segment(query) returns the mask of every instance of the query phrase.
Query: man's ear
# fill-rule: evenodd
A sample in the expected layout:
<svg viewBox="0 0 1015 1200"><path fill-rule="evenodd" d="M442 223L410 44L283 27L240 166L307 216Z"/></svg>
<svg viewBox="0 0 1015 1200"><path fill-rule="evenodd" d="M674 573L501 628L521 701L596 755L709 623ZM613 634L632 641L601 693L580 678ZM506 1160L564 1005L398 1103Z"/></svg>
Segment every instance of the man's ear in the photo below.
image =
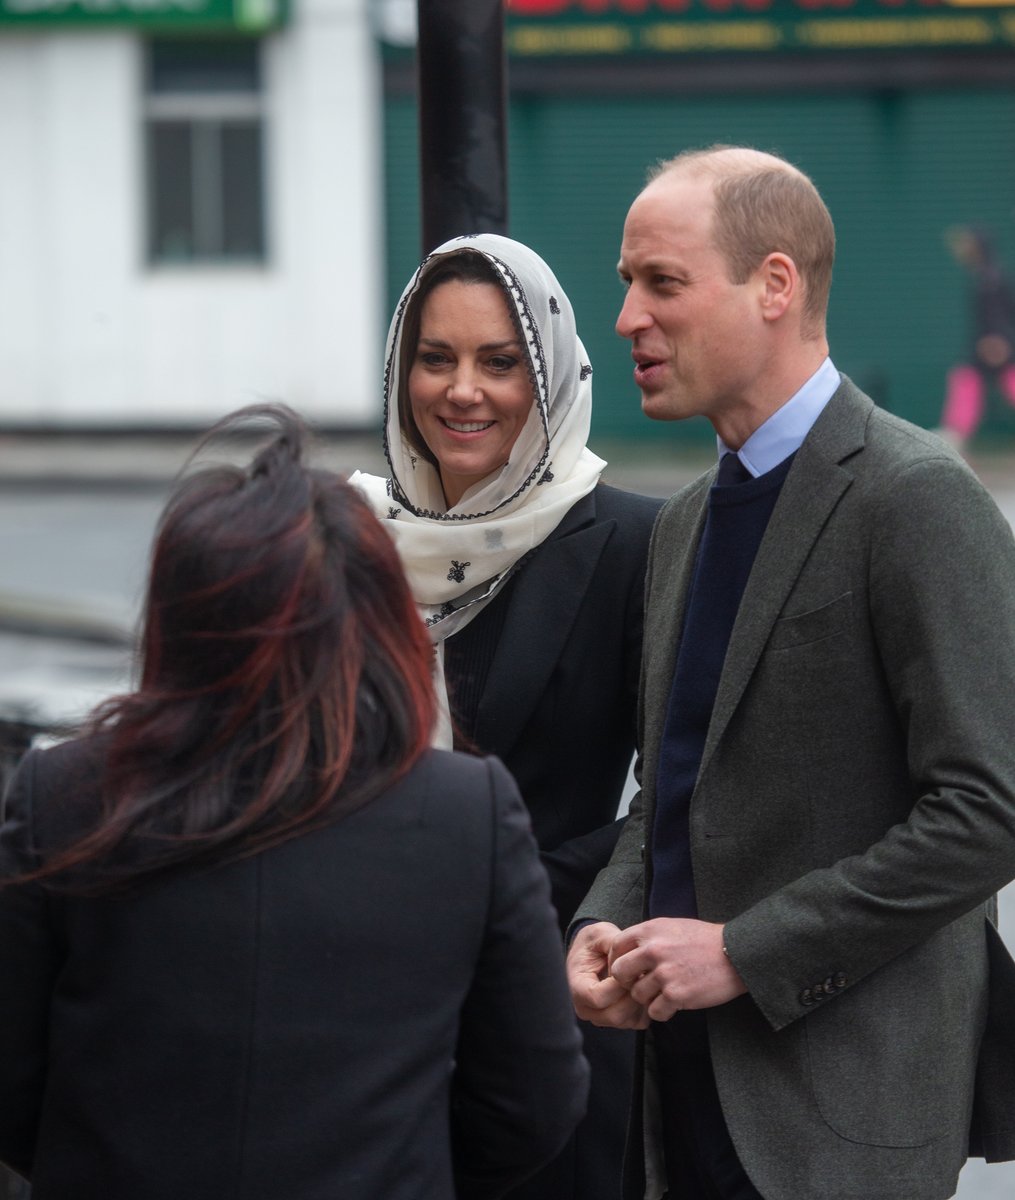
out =
<svg viewBox="0 0 1015 1200"><path fill-rule="evenodd" d="M776 251L769 254L763 261L756 272L761 286L762 314L764 319L774 321L782 317L802 290L802 282L794 261L786 253Z"/></svg>

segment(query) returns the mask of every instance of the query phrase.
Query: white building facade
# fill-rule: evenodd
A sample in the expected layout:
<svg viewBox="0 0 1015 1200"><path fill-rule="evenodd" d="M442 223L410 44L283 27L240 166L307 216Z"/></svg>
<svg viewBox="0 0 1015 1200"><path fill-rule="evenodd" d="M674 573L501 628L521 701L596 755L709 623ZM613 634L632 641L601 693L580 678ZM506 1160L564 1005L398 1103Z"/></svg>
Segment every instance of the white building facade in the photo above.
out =
<svg viewBox="0 0 1015 1200"><path fill-rule="evenodd" d="M378 423L384 314L380 109L377 52L365 0L294 0L288 13L274 10L275 0L246 0L234 13L226 0L0 0L0 428L199 428L241 404L283 399L319 425L352 430Z"/></svg>

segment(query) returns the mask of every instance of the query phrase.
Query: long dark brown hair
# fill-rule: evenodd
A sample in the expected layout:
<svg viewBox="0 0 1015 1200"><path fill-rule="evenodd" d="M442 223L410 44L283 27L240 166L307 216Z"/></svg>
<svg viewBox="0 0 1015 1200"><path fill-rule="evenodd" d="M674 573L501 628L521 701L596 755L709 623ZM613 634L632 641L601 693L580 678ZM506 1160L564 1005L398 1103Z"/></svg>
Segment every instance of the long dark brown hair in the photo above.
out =
<svg viewBox="0 0 1015 1200"><path fill-rule="evenodd" d="M160 518L153 545L140 648L140 679L136 691L109 701L97 711L87 731L102 749L102 811L98 823L29 876L74 890L99 891L159 875L181 864L211 864L244 857L348 814L377 796L410 767L429 744L435 712L431 678L432 651L389 535L357 492L336 474L304 465L306 429L284 405L246 408L217 425L209 438L269 426L270 439L247 467L220 465L196 470L177 485Z"/></svg>

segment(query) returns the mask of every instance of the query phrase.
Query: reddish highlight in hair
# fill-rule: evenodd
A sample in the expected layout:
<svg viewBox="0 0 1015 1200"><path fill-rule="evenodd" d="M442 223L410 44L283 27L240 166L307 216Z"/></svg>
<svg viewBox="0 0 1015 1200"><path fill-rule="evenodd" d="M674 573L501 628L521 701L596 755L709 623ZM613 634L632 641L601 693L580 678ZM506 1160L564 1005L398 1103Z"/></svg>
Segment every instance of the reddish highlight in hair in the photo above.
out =
<svg viewBox="0 0 1015 1200"><path fill-rule="evenodd" d="M98 825L31 875L76 890L103 890L157 875L179 864L221 862L243 857L346 815L385 791L429 746L436 712L432 683L432 649L389 536L358 493L337 475L303 465L304 428L291 410L277 405L246 408L216 426L208 438L269 421L277 433L247 468L220 466L198 470L178 484L161 517L154 540L142 633L140 682L136 691L100 706L88 731L104 746L103 811Z"/></svg>

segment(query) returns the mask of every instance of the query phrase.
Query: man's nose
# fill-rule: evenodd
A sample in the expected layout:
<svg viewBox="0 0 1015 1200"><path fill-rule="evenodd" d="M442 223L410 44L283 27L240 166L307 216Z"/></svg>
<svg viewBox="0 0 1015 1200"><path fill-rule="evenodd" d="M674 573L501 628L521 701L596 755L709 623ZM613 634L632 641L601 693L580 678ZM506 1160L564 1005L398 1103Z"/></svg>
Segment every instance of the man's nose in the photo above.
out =
<svg viewBox="0 0 1015 1200"><path fill-rule="evenodd" d="M616 331L620 336L631 339L651 324L651 319L640 297L640 290L633 285L628 288L623 303L615 324Z"/></svg>

